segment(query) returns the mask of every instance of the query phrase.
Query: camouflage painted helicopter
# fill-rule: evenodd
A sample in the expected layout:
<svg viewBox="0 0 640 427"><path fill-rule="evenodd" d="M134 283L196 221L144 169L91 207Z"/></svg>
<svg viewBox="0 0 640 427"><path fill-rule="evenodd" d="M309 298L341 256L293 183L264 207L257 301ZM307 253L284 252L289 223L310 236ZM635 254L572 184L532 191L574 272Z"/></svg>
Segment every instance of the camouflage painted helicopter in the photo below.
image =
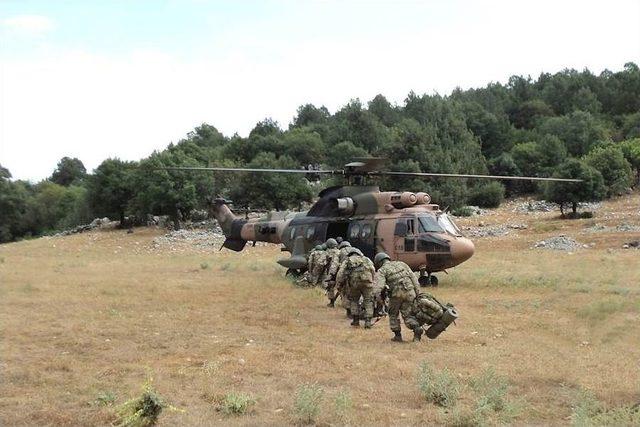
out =
<svg viewBox="0 0 640 427"><path fill-rule="evenodd" d="M365 184L367 178L385 176L409 177L474 178L510 180L559 181L579 182L579 180L532 177L396 172L378 170L384 159L366 158L348 164L341 170L252 169L212 167L185 167L165 168L171 170L216 171L262 173L292 173L310 176L324 174L344 176L347 185L329 187L319 192L319 198L307 212L270 212L261 218L247 219L235 216L229 207L230 202L222 198L211 200L210 211L219 223L226 237L223 247L235 251L242 251L247 243L260 241L283 245L282 251L290 252L291 256L277 262L287 269L287 274L299 275L307 268L306 256L312 248L329 238L343 237L372 260L377 252L385 251L393 260L405 261L414 271L420 271L419 281L423 285L437 285L438 279L433 274L456 266L469 259L474 253L474 245L471 240L465 237L455 223L437 204L433 204L429 195L423 192L380 191L378 186Z"/></svg>

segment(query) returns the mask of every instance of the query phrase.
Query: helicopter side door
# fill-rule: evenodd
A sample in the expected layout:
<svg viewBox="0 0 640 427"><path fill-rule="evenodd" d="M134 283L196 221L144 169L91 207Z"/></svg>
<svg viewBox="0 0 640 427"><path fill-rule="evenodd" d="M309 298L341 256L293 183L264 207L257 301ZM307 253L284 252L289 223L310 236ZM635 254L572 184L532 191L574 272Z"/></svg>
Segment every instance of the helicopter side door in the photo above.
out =
<svg viewBox="0 0 640 427"><path fill-rule="evenodd" d="M352 221L349 227L348 238L347 238L351 245L361 250L365 256L372 259L375 257L376 251L376 220L363 220L359 221Z"/></svg>
<svg viewBox="0 0 640 427"><path fill-rule="evenodd" d="M397 219L394 234L394 249L396 253L415 253L416 247L417 221L415 217L411 216L412 217L402 217Z"/></svg>

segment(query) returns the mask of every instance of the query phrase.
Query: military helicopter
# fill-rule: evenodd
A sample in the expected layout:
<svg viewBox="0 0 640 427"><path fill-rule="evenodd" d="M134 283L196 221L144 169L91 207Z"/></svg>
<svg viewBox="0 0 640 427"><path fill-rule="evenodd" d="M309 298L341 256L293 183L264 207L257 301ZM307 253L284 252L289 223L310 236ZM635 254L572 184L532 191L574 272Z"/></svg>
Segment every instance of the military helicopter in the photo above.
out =
<svg viewBox="0 0 640 427"><path fill-rule="evenodd" d="M379 170L385 159L377 158L362 158L347 164L341 170L265 169L210 167L171 167L162 169L173 170L242 172L251 173L281 173L304 174L308 176L337 175L345 178L346 184L326 188L320 192L318 199L307 212L270 212L261 218L247 219L236 216L229 207L231 202L222 198L212 199L209 210L219 223L226 237L222 247L235 251L242 251L248 242L265 242L284 245L281 250L292 254L276 262L287 269L287 275L300 275L307 269L307 255L313 247L324 242L329 238L341 237L362 251L364 255L373 259L376 253L384 251L394 260L401 260L420 273L419 281L422 286L437 286L438 280L434 274L456 266L471 258L474 253L474 243L466 238L449 215L436 204L431 203L431 197L425 192L380 191L379 186L366 184L369 178L387 176L405 177L470 178L513 180L581 182L580 180L536 177L401 172Z"/></svg>

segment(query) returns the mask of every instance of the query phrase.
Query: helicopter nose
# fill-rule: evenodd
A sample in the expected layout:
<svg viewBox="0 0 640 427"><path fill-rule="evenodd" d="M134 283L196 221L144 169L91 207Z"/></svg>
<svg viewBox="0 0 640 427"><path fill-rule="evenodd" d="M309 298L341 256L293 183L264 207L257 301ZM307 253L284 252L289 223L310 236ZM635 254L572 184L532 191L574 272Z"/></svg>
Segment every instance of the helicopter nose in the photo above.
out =
<svg viewBox="0 0 640 427"><path fill-rule="evenodd" d="M451 255L455 266L467 260L472 257L474 253L475 247L473 243L470 239L463 237L459 237L453 242L451 242Z"/></svg>

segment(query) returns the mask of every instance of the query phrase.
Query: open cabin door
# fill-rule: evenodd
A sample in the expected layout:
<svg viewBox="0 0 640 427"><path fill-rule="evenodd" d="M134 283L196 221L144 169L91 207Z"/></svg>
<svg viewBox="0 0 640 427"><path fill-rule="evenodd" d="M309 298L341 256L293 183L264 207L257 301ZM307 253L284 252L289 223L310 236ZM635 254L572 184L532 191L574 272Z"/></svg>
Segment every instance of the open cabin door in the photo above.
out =
<svg viewBox="0 0 640 427"><path fill-rule="evenodd" d="M413 217L402 217L397 220L394 233L394 249L396 253L415 253L416 249L416 245L417 223L416 218L412 216Z"/></svg>

